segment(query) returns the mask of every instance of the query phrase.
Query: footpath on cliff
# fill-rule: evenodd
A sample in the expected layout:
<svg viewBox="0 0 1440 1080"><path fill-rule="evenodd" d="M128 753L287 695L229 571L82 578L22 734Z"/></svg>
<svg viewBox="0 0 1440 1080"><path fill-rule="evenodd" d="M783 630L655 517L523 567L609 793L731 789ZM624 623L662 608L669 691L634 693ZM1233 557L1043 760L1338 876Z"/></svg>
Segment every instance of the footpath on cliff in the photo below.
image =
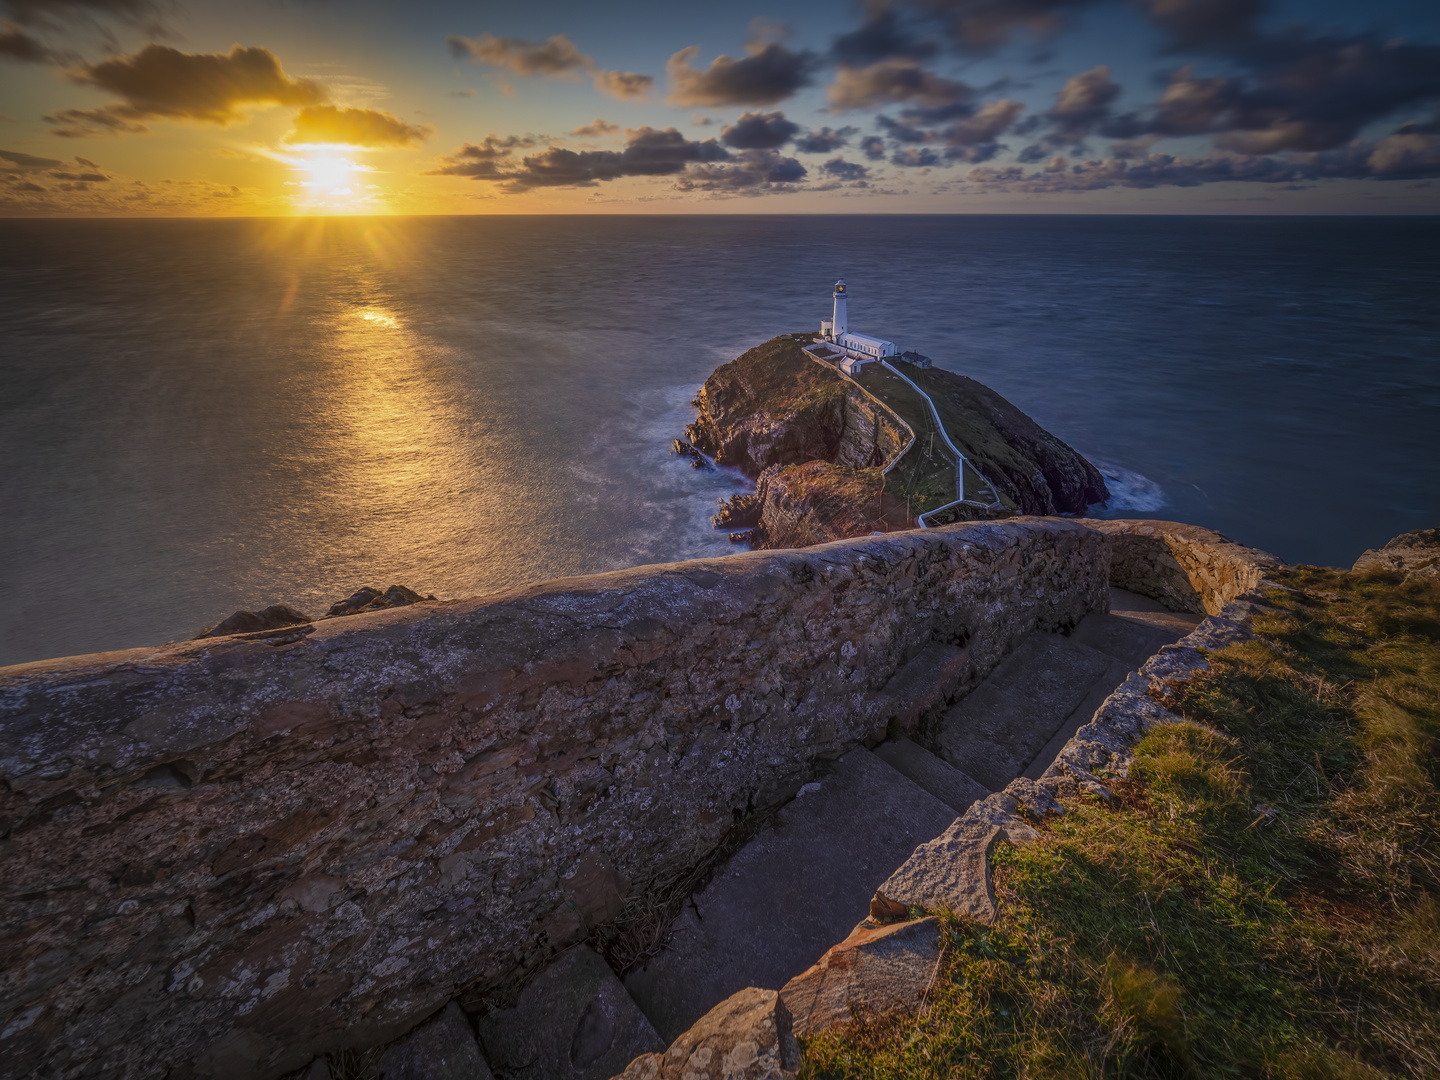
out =
<svg viewBox="0 0 1440 1080"><path fill-rule="evenodd" d="M869 370L853 380L805 352L812 335L778 336L716 369L696 397L697 416L677 450L707 454L718 464L734 466L757 481L756 492L723 502L713 522L756 548L794 547L916 526L918 516L956 501L955 465L921 396L888 370ZM995 518L1011 513L1038 515L1079 514L1109 497L1102 476L1093 465L998 394L974 380L939 368L921 368L893 359L894 367L930 398L948 436L969 463L967 489L994 488L994 505L963 505L947 510L947 521Z"/></svg>

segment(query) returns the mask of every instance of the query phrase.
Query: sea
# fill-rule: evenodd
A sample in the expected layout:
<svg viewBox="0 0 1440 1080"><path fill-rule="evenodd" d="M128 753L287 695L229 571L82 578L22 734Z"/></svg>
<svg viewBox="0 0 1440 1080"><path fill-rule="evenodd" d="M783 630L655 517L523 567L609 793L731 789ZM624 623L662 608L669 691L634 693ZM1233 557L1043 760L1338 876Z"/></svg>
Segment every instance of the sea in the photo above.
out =
<svg viewBox="0 0 1440 1080"><path fill-rule="evenodd" d="M736 551L708 522L717 500L750 488L733 469L695 470L669 451L714 367L778 333L818 330L838 276L848 281L852 329L887 338L992 387L1103 469L1113 497L1095 515L1194 521L1291 561L1341 566L1402 531L1440 524L1440 218L1009 216L721 216L717 215L198 220L0 220L0 664L179 641L237 610L284 602L314 617L362 586L402 585L444 598L489 594L543 579Z"/></svg>

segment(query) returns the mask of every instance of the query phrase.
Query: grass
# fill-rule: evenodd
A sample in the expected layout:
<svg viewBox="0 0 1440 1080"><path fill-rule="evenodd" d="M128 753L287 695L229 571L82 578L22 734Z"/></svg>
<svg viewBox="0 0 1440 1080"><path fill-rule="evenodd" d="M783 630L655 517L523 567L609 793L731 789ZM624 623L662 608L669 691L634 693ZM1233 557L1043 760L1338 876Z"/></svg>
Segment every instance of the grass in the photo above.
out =
<svg viewBox="0 0 1440 1080"><path fill-rule="evenodd" d="M862 386L888 405L910 425L917 441L887 478L887 491L909 506L917 515L954 501L956 490L955 459L945 446L929 409L921 395L894 374L875 364L855 377Z"/></svg>
<svg viewBox="0 0 1440 1080"><path fill-rule="evenodd" d="M1215 653L1210 671L1181 686L1166 705L1196 723L1157 727L1140 743L1130 778L1110 781L1116 797L1108 804L1087 797L1044 825L1037 843L997 851L994 870L1000 914L993 928L950 918L941 970L922 1015L856 1025L809 1042L802 1070L806 1078L1150 1078L1252 1077L1297 1080L1440 1077L1440 640L1440 582L1403 582L1395 575L1294 568L1272 598L1281 611L1255 619L1263 638Z"/></svg>

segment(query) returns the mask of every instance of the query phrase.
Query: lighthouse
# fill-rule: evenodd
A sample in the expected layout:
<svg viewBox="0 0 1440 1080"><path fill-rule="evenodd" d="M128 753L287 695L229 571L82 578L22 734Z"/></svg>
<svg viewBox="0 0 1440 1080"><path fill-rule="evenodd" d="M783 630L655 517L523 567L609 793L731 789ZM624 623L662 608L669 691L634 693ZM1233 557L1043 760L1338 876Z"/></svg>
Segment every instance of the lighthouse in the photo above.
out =
<svg viewBox="0 0 1440 1080"><path fill-rule="evenodd" d="M848 329L846 305L846 284L842 278L835 283L833 294L833 316L831 326L831 334L837 339L846 334Z"/></svg>
<svg viewBox="0 0 1440 1080"><path fill-rule="evenodd" d="M847 287L842 278L835 283L832 294L833 303L832 320L822 320L819 340L826 342L833 351L839 367L847 374L853 374L863 369L866 365L898 356L898 348L893 342L861 334L849 332L847 314Z"/></svg>

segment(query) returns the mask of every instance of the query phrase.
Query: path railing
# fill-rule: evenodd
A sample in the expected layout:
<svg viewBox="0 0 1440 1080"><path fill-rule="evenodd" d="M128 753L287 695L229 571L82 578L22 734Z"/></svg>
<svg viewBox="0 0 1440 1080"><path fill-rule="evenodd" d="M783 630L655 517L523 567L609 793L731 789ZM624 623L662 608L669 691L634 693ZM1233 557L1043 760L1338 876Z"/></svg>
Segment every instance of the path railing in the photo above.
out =
<svg viewBox="0 0 1440 1080"><path fill-rule="evenodd" d="M802 346L802 351L814 361L847 381L894 419L903 430L909 433L909 441L882 468L882 475L886 475L902 460L905 455L915 444L917 440L915 431L894 409L832 363L814 354L809 347Z"/></svg>

